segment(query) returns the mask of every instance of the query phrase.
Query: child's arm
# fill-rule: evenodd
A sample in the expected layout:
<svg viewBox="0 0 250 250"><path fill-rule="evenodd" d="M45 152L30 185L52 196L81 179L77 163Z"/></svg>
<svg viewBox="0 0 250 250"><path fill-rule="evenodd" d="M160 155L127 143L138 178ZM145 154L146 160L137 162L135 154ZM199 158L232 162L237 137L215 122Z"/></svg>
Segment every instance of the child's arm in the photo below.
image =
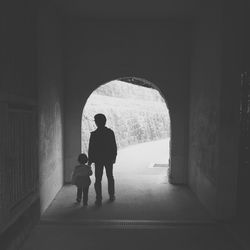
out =
<svg viewBox="0 0 250 250"><path fill-rule="evenodd" d="M90 166L89 165L89 169L88 173L89 171L89 175L90 177L93 173L93 172Z"/></svg>

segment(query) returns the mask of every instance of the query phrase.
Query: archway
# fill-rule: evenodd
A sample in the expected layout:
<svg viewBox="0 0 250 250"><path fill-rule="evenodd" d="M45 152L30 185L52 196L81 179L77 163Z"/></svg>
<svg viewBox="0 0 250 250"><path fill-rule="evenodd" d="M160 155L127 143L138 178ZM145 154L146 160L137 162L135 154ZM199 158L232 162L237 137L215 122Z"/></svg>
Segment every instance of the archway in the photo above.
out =
<svg viewBox="0 0 250 250"><path fill-rule="evenodd" d="M103 206L97 212L94 204L96 196L94 187L95 177L91 176L92 182L91 187L89 190L89 208L83 211L73 205L75 197L75 187L71 185L66 185L59 194L58 199L54 204L54 208L60 207L62 204L66 204L67 208L71 207L70 211L67 209L63 209L64 219L81 217L83 219L88 219L101 220L105 219L118 220L122 218L128 219L157 220L183 220L207 217L201 207L194 198L192 192L184 185L180 187L171 184L179 183L184 184L186 180L185 178L187 170L185 160L187 150L185 142L187 137L185 133L187 127L186 118L188 113L183 111L180 101L184 103L183 91L174 92L173 88L169 88L169 92L167 92L169 81L160 80L155 78L167 99L171 117L171 171L169 175L170 182L167 179L167 172L164 168L165 175L151 174L154 170L158 171L160 168L151 168L147 167L147 172L136 174L127 173L118 176L115 171L122 170L120 166L114 167L116 202L109 203L106 178L104 177L102 182ZM101 82L99 78L94 75L78 85L68 89L69 93L66 103L65 130L65 175L66 183L69 179L73 168L77 163L77 156L81 149L81 127L82 113L89 97L96 89L101 86L96 83ZM129 77L125 78L115 78L137 86L143 85L147 89L156 89L161 97L163 97L158 89L152 84L139 78ZM87 117L90 121L95 129L92 116ZM51 215L56 213L55 209L51 209ZM102 79L110 79L110 77L105 77ZM133 163L134 158L130 157ZM69 199L64 197L72 197Z"/></svg>
<svg viewBox="0 0 250 250"><path fill-rule="evenodd" d="M90 132L96 128L94 123L93 118L96 113L104 113L107 118L107 126L113 129L115 133L119 151L118 158L119 172L125 174L131 173L136 174L140 172L147 173L160 173L166 176L170 167L170 156L169 152L170 136L171 136L169 111L165 100L159 89L153 84L146 80L134 77L124 77L112 81L102 85L92 92L87 101L84 107L82 115L81 132L81 148L82 152L87 152ZM126 158L140 158L133 161L138 163L131 162ZM125 165L123 170L120 168ZM148 168L152 168L149 172Z"/></svg>

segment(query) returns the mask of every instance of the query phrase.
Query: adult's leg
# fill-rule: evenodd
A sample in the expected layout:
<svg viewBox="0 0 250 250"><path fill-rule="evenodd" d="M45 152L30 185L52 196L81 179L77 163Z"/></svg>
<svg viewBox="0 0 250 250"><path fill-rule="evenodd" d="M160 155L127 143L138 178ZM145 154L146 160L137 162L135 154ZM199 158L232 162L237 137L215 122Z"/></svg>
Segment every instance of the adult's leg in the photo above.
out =
<svg viewBox="0 0 250 250"><path fill-rule="evenodd" d="M94 183L96 194L96 200L97 202L101 202L102 200L102 189L101 180L102 182L103 169L104 165L102 164L97 164L96 162L95 167L95 185Z"/></svg>
<svg viewBox="0 0 250 250"><path fill-rule="evenodd" d="M89 186L85 187L83 187L83 204L86 205L87 205L88 201L88 196Z"/></svg>
<svg viewBox="0 0 250 250"><path fill-rule="evenodd" d="M77 202L81 202L82 194L82 186L77 186L77 199L76 197Z"/></svg>
<svg viewBox="0 0 250 250"><path fill-rule="evenodd" d="M111 163L107 163L109 164L105 164L106 173L108 181L108 191L110 198L110 200L114 200L115 190L115 184L113 174L113 164Z"/></svg>

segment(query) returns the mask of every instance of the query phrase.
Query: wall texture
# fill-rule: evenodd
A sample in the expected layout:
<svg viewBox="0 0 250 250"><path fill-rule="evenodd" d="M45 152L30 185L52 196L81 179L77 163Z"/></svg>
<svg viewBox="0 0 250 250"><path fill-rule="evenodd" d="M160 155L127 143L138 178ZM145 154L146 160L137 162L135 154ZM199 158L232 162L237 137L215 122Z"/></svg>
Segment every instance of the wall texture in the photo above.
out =
<svg viewBox="0 0 250 250"><path fill-rule="evenodd" d="M249 212L250 208L250 199L249 195L250 185L250 170L249 161L248 164L241 164L239 169L238 178L237 203L237 214L241 221L245 223L250 221L250 216ZM241 18L243 17L244 22L241 27L244 29L242 34L240 35L242 40L244 41L241 45L242 51L242 55L243 63L242 67L244 72L248 72L248 77L250 74L250 35L249 30L250 22L250 18L249 13L250 5L249 1L245 1L244 0L245 4L243 7L244 11L241 12Z"/></svg>
<svg viewBox="0 0 250 250"><path fill-rule="evenodd" d="M190 116L189 149L189 181L192 188L206 207L212 212L215 212L217 171L219 165L218 156L219 144L218 139L219 115L219 104L221 80L221 64L222 58L221 46L222 40L220 32L220 26L218 26L217 20L211 21L206 18L200 21L194 28L194 39L192 59L191 70L191 87Z"/></svg>
<svg viewBox="0 0 250 250"><path fill-rule="evenodd" d="M63 104L63 86L62 71L63 65L62 61L61 38L61 20L56 10L45 7L40 9L38 23L38 66L37 78L39 86L39 167L40 189L41 211L42 212L46 209L52 200L63 185Z"/></svg>
<svg viewBox="0 0 250 250"><path fill-rule="evenodd" d="M234 6L227 3L222 9L216 5L216 12L210 10L207 14L203 16L197 24L194 31L194 42L192 58L191 77L190 125L189 150L189 182L191 187L201 201L214 216L219 219L225 219L232 218L236 212L235 208L236 200L239 139L239 95L241 64L240 54L241 42L242 42L241 31L240 5Z"/></svg>
<svg viewBox="0 0 250 250"><path fill-rule="evenodd" d="M37 144L37 95L36 72L36 19L37 7L34 1L25 0L24 2L16 1L9 2L4 0L0 4L0 30L1 34L0 45L0 134L1 137L0 142L0 244L2 250L11 247L16 250L24 238L31 231L31 227L39 216L38 171L37 152L36 148Z"/></svg>
<svg viewBox="0 0 250 250"><path fill-rule="evenodd" d="M242 53L244 52L243 47L243 24L244 16L242 12L244 8L243 5L243 0L238 2L237 6L231 2L226 2L225 0L223 7L222 33L223 39L222 62L222 84L220 98L220 116L219 139L220 145L219 160L218 183L217 215L221 218L229 218L236 215L237 184L237 180L239 164L239 141L240 101L240 94L241 74L243 70L243 62Z"/></svg>
<svg viewBox="0 0 250 250"><path fill-rule="evenodd" d="M77 18L66 21L67 25L65 35L65 49L66 53L65 58L67 75L66 79L65 94L65 181L69 181L70 171L70 166L76 165L76 157L80 151L81 147L81 117L83 108L86 101L90 94L100 85L121 77L133 76L148 80L158 86L167 102L170 113L172 133L171 161L172 167L171 176L174 183L186 183L187 179L187 165L188 113L189 91L189 47L190 43L189 34L189 23L142 21L101 21L87 22Z"/></svg>
<svg viewBox="0 0 250 250"><path fill-rule="evenodd" d="M35 3L29 0L25 0L24 3L17 1L13 1L13 3L2 1L0 7L1 20L0 25L1 30L0 49L1 56L0 79L1 82L0 87L0 91L1 95L6 94L19 97L36 98L37 92L37 87L35 83L36 79L36 66L35 62L36 58L36 17L37 9ZM12 8L14 4L16 8Z"/></svg>

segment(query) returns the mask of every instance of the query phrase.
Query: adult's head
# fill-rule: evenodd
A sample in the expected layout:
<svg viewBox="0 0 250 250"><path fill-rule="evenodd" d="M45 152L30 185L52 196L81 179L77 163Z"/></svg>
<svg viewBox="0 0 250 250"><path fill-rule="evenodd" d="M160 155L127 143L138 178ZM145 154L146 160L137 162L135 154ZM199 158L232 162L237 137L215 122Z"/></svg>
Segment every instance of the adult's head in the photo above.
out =
<svg viewBox="0 0 250 250"><path fill-rule="evenodd" d="M96 114L94 117L95 122L97 127L100 128L105 126L106 122L106 118L104 114L98 113L100 114Z"/></svg>

